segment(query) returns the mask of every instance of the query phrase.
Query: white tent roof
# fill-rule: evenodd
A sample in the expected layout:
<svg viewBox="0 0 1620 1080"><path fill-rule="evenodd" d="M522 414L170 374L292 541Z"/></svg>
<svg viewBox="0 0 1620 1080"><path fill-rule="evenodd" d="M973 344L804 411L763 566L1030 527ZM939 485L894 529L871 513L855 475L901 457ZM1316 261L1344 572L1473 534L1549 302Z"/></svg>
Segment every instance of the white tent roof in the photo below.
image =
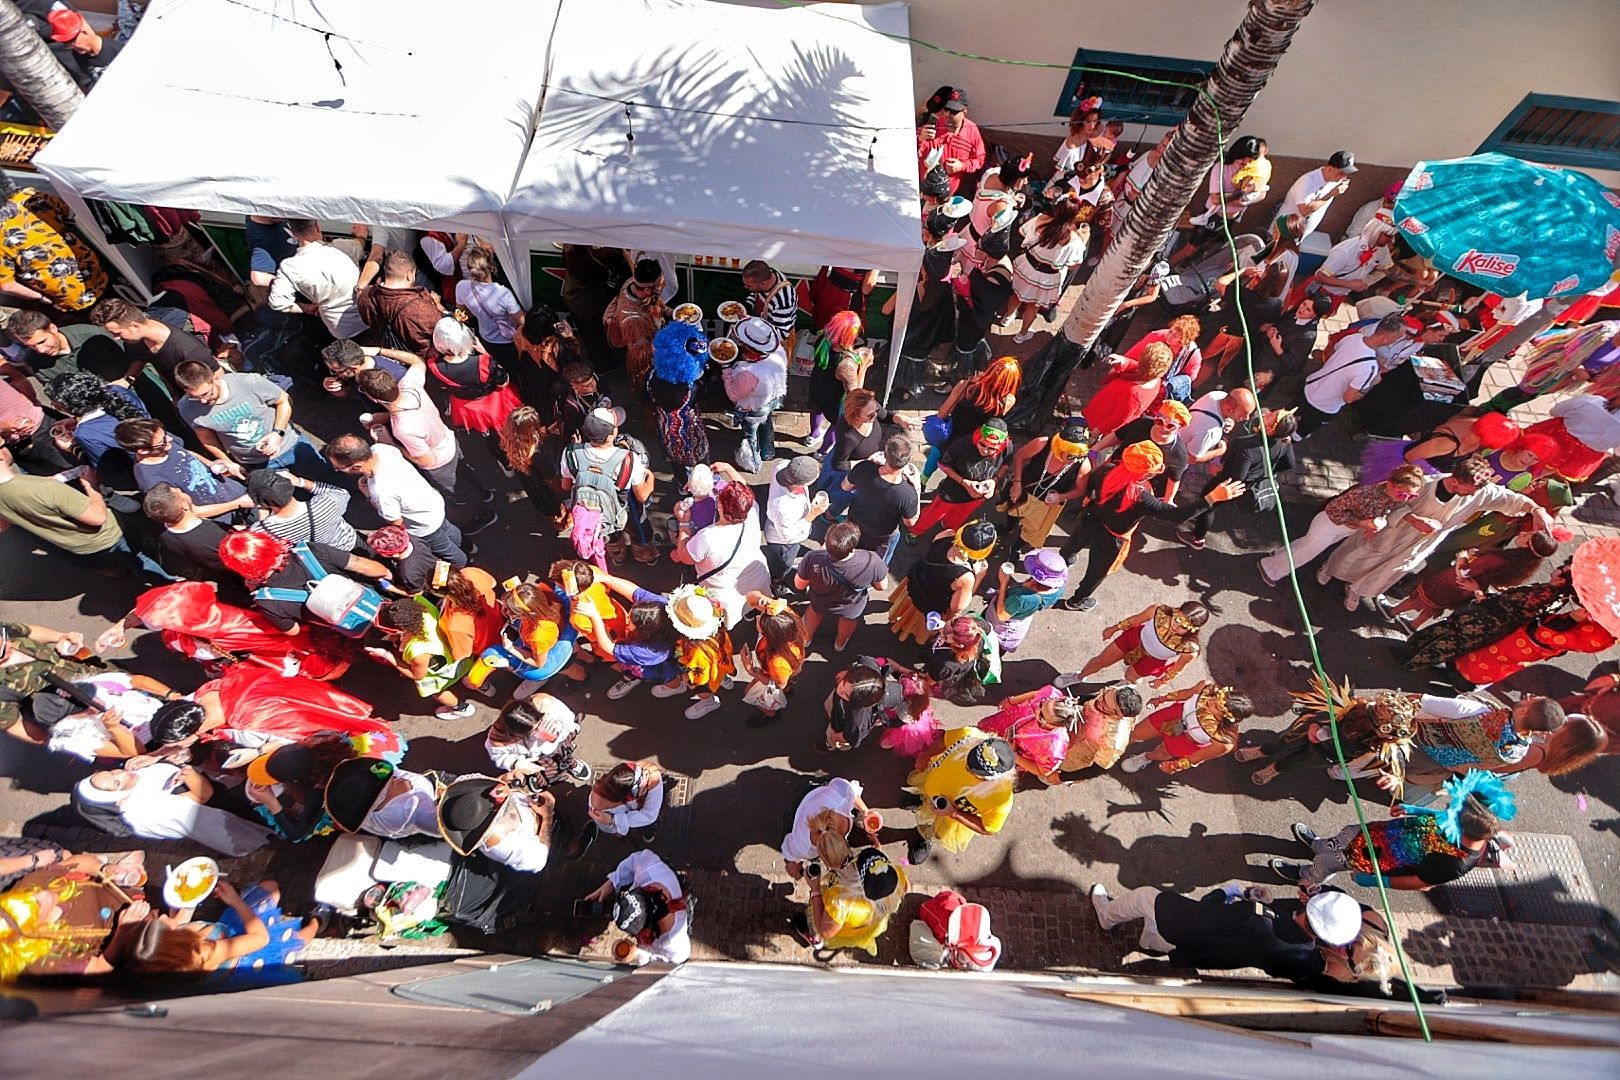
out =
<svg viewBox="0 0 1620 1080"><path fill-rule="evenodd" d="M908 32L905 4L787 6L663 0L392 0L382 9L370 0L154 0L136 35L70 123L36 159L40 169L82 196L228 212L257 212L401 226L435 226L543 242L560 241L909 270L920 262L910 55L906 46L871 31ZM633 101L634 150L625 138L624 100Z"/></svg>
<svg viewBox="0 0 1620 1080"><path fill-rule="evenodd" d="M513 236L631 248L786 259L806 263L912 269L920 260L914 104L909 47L872 31L909 33L905 4L789 6L765 0L759 6L687 0L569 0L562 5L541 121L506 210ZM627 126L624 101L635 103Z"/></svg>
<svg viewBox="0 0 1620 1080"><path fill-rule="evenodd" d="M436 226L500 237L504 203L528 142L556 0L387 0L154 0L135 35L72 120L35 161L49 177L82 196L224 212L280 214L398 226Z"/></svg>

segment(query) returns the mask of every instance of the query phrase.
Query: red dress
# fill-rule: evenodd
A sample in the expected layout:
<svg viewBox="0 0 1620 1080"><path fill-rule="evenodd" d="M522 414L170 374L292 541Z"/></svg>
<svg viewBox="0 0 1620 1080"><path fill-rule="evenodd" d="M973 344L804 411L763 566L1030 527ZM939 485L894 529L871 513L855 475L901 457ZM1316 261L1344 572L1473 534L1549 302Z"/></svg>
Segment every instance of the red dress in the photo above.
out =
<svg viewBox="0 0 1620 1080"><path fill-rule="evenodd" d="M226 729L250 731L300 741L324 732L338 732L351 739L364 739L363 753L380 757L402 750L403 743L386 722L374 716L371 705L332 686L303 676L286 677L256 665L237 664L229 666L221 678L201 686L197 693L218 692Z"/></svg>
<svg viewBox="0 0 1620 1080"><path fill-rule="evenodd" d="M509 415L521 407L522 402L511 386L505 371L496 365L488 354L481 353L460 362L448 363L438 355L430 354L425 362L428 370L450 392L450 424L459 429L479 433L498 432Z"/></svg>
<svg viewBox="0 0 1620 1080"><path fill-rule="evenodd" d="M212 582L185 581L150 589L138 596L133 614L150 629L161 633L166 646L183 655L206 662L221 659L225 654L280 671L290 671L323 681L337 678L349 667L351 652L346 642L326 629L304 626L296 635L283 632L258 611L250 611L218 601Z"/></svg>
<svg viewBox="0 0 1620 1080"><path fill-rule="evenodd" d="M1556 658L1571 652L1596 654L1614 646L1617 638L1594 621L1576 622L1566 616L1552 616L1525 624L1493 643L1464 654L1455 661L1456 671L1475 686L1489 685L1511 676L1531 664Z"/></svg>
<svg viewBox="0 0 1620 1080"><path fill-rule="evenodd" d="M1137 382L1118 375L1109 375L1082 409L1087 425L1098 439L1144 415L1163 391L1163 379L1155 379L1145 382Z"/></svg>
<svg viewBox="0 0 1620 1080"><path fill-rule="evenodd" d="M1589 478L1608 457L1607 451L1590 448L1570 433L1561 417L1551 417L1532 425L1525 431L1525 435L1538 434L1551 437L1558 443L1558 456L1543 464L1543 468L1551 471L1571 482L1582 482Z"/></svg>

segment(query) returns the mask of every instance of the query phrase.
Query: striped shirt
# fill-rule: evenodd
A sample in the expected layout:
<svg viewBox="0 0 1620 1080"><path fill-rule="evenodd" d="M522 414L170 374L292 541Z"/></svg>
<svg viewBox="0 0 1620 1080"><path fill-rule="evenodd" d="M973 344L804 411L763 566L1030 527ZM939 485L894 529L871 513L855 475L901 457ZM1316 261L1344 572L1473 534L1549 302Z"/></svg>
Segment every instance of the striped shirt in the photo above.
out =
<svg viewBox="0 0 1620 1080"><path fill-rule="evenodd" d="M784 341L794 331L799 307L796 287L778 271L774 271L777 280L769 290L750 293L749 298L752 310L768 321L777 331Z"/></svg>
<svg viewBox="0 0 1620 1080"><path fill-rule="evenodd" d="M345 552L354 550L358 539L356 530L343 518L351 496L345 489L317 482L307 500L285 518L267 514L253 527L284 541L325 544Z"/></svg>

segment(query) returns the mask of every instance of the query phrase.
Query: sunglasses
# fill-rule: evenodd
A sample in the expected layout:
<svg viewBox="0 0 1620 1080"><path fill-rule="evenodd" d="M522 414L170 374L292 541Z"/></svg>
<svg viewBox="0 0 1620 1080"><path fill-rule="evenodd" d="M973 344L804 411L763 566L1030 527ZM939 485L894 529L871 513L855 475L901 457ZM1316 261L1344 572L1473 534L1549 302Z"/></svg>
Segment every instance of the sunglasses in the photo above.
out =
<svg viewBox="0 0 1620 1080"><path fill-rule="evenodd" d="M1390 496L1396 501L1401 502L1413 501L1420 497L1420 492L1405 490L1398 490Z"/></svg>

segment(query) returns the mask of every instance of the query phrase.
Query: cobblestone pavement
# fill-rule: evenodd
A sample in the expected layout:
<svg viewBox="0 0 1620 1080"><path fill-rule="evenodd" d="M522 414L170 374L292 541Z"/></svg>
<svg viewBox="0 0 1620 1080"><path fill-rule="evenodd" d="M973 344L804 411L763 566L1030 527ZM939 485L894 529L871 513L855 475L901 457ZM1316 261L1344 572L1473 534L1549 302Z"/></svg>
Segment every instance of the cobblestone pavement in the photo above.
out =
<svg viewBox="0 0 1620 1080"><path fill-rule="evenodd" d="M912 895L870 963L905 963L906 927L923 898L948 884L989 907L1010 968L1172 973L1162 961L1134 952L1130 929L1101 932L1084 894L1094 881L1115 890L1148 884L1194 894L1233 879L1267 883L1266 855L1289 853L1288 822L1303 819L1324 832L1353 819L1344 786L1317 773L1281 779L1257 799L1243 769L1226 759L1174 778L1095 772L1069 787L1022 790L1004 832L914 870ZM696 956L805 962L811 957L785 930L797 902L775 853L782 822L811 776L830 770L864 783L870 803L885 809L890 854L898 860L911 816L896 807L907 763L875 746L835 759L811 753L838 658L823 638L782 721L750 728L737 701L699 723L680 717L682 702L636 697L605 705L606 675L558 693L585 717L580 750L594 763L650 756L683 780L653 846L670 864L688 872L694 896ZM1516 779L1522 810L1514 830L1549 840L1533 881L1471 879L1430 893L1393 895L1395 921L1419 982L1436 986L1616 988L1587 944L1601 903L1620 911L1620 762L1611 757L1571 777ZM1101 628L1154 600L1202 599L1215 613L1202 655L1182 681L1210 676L1246 688L1257 703L1256 730L1287 723L1290 691L1304 688L1310 667L1291 594L1264 590L1252 563L1278 540L1275 520L1235 522L1199 553L1178 546L1163 529L1148 528L1126 574L1108 579L1093 614L1044 616L1006 667L1005 693L1033 689L1092 655ZM365 941L322 939L309 951L310 972L326 976L428 961L480 949L605 954L612 938L569 917L572 899L590 890L629 848L604 838L581 863L548 866L534 917L515 935L379 947ZM134 592L125 583L82 578L58 558L34 552L15 530L0 538L0 615L95 633L127 610ZM85 829L66 808L65 791L85 771L76 763L6 740L0 744L0 834L47 834L72 849L108 850L130 846ZM482 702L472 720L442 723L391 672L361 664L343 686L377 705L411 739L410 766L461 771L488 769L481 742L494 713ZM1301 582L1330 672L1352 674L1358 686L1427 686L1389 660L1390 631L1367 617L1352 618L1306 574ZM1311 437L1301 469L1282 486L1290 527L1299 530L1324 498L1352 482L1361 447L1343 421ZM498 525L479 535L479 562L499 577L537 570L558 548L512 484L504 484ZM226 866L238 883L274 875L290 899L309 895L326 843L274 847ZM142 669L188 689L202 677L147 636L135 636L130 650ZM1513 689L1568 693L1591 665L1586 657L1516 677ZM886 602L876 601L848 653L899 653L883 624ZM1617 516L1607 494L1589 495L1574 516L1578 531L1612 530ZM330 415L334 405L300 401L299 416L323 432L350 422ZM197 852L190 844L150 844L155 869ZM805 417L780 415L782 454L795 453ZM632 571L651 588L668 587L676 578L668 566ZM1044 341L1045 323L1034 341L1015 347L1010 336L993 339L992 347L1026 356ZM969 721L981 711L939 706L948 724ZM735 437L713 424L716 456L728 455ZM1097 374L1085 371L1070 390L1083 398ZM1138 333L1160 324L1160 311L1137 319ZM492 476L482 445L467 451ZM1368 813L1379 815L1377 793L1367 788ZM844 953L833 964L869 962Z"/></svg>

